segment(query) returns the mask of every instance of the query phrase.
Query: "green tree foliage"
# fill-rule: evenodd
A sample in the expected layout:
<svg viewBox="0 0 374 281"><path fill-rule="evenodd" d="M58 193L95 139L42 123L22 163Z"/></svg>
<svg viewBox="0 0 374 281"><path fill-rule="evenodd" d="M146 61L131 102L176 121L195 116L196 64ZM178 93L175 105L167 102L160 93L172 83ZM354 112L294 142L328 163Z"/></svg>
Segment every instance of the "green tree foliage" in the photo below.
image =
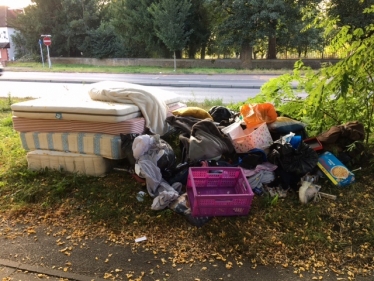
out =
<svg viewBox="0 0 374 281"><path fill-rule="evenodd" d="M25 37L19 32L17 32L10 36L12 36L13 43L15 47L15 59L17 60L21 58L25 58L25 57L29 56L33 57L34 54L36 56L35 52L35 48L30 49L28 48L27 47L27 41ZM35 60L37 61L40 59L35 57ZM34 49L34 53L33 51L32 49Z"/></svg>
<svg viewBox="0 0 374 281"><path fill-rule="evenodd" d="M117 35L115 34L114 27L108 24L103 24L97 29L89 32L85 38L85 42L83 43L82 47L85 51L83 56L98 58L98 59L107 58L114 58L123 57L127 55L126 49L123 43Z"/></svg>
<svg viewBox="0 0 374 281"><path fill-rule="evenodd" d="M188 45L187 49L189 58L193 59L198 51L200 51L200 57L204 60L207 45L211 32L210 14L208 11L208 6L204 3L207 1L201 0L191 0L191 5L190 14L187 18L186 22L187 30L193 30L189 38Z"/></svg>
<svg viewBox="0 0 374 281"><path fill-rule="evenodd" d="M277 36L277 52L280 53L287 54L287 52L295 52L298 54L298 58L301 58L302 56L306 57L307 53L311 51L319 51L323 54L324 43L323 34L323 29L312 26L308 28L308 22L298 21L292 25L290 24L286 27L278 31Z"/></svg>
<svg viewBox="0 0 374 281"><path fill-rule="evenodd" d="M268 58L276 58L276 36L278 28L282 27L281 23L286 20L283 19L290 14L290 10L294 9L294 6L283 0L265 0L261 1L257 0L215 0L216 12L220 15L218 23L216 27L216 32L219 39L224 46L234 46L240 50L242 62L244 67L250 67L252 56L252 48L257 41L268 40Z"/></svg>
<svg viewBox="0 0 374 281"><path fill-rule="evenodd" d="M251 67L252 52L261 57L275 58L278 51L295 50L301 55L310 50L322 51L327 42L321 41L320 31L332 27L350 25L352 30L365 26L373 21L373 15L359 12L373 4L374 0L338 0L324 1L324 5L318 6L323 0L185 0L181 1L171 0L33 0L34 5L27 7L24 14L20 16L11 24L20 32L14 35L17 57L27 54L36 56L40 53L38 41L41 34L52 34L52 44L50 51L52 56L81 56L82 52L86 56L93 56L94 52L87 43L91 40L99 42L97 35L101 34L103 26L110 31L108 37L117 37L115 46L121 45L121 52L115 54L127 57L170 57L175 50L177 55L183 53L193 59L199 51L201 59L205 57L205 53L228 57L240 52L243 68ZM114 55L112 46L104 44L109 48L94 55ZM320 19L329 24L315 29L312 22L316 19ZM170 41L180 44L177 49L170 52ZM174 17L172 26L167 21ZM161 16L160 10L169 10ZM320 15L315 11L322 8ZM182 6L190 6L182 11Z"/></svg>
<svg viewBox="0 0 374 281"><path fill-rule="evenodd" d="M305 120L312 135L317 134L335 125L339 125L349 121L357 120L363 123L368 133L367 138L372 130L374 118L374 40L373 32L374 25L370 24L364 28L353 29L348 26L344 26L333 39L332 47L343 52L344 58L336 64L324 66L316 73L298 61L292 74L286 74L270 81L262 87L261 94L251 102L272 101L282 111L293 114L294 118ZM293 90L291 82L298 82L298 90ZM307 93L304 100L298 95L302 92ZM373 13L374 9L369 12Z"/></svg>
<svg viewBox="0 0 374 281"><path fill-rule="evenodd" d="M327 6L327 10L329 18L338 18L337 24L340 26L350 26L352 30L359 28L363 28L374 21L374 15L369 13L363 13L364 9L369 8L374 4L374 0L331 0L326 2Z"/></svg>
<svg viewBox="0 0 374 281"><path fill-rule="evenodd" d="M38 40L42 34L48 34L52 35L52 45L50 48L51 56L80 56L82 51L82 45L89 32L98 28L101 20L99 0L33 0L34 5L27 6L24 14L18 16L16 20L12 23L16 29L21 33L17 37L21 36L26 48L36 55L39 47Z"/></svg>
<svg viewBox="0 0 374 281"><path fill-rule="evenodd" d="M114 26L116 33L124 42L128 57L141 57L145 58L154 57L164 57L169 55L166 47L162 41L157 37L154 31L154 25L152 16L148 11L148 7L155 1L151 0L113 0L109 7L110 19L110 23Z"/></svg>
<svg viewBox="0 0 374 281"><path fill-rule="evenodd" d="M54 23L56 16L55 12L61 9L60 0L34 0L35 5L31 5L25 8L25 13L18 16L16 20L12 21L12 26L14 26L19 32L14 39L16 40L15 42L19 42L24 45L19 45L16 43L16 50L17 56L25 55L27 51L31 54L38 54L39 48L38 40L39 40L41 34L52 34ZM56 42L53 41L54 46Z"/></svg>
<svg viewBox="0 0 374 281"><path fill-rule="evenodd" d="M175 52L181 50L186 47L190 34L194 31L186 26L186 21L190 13L191 3L187 0L161 0L158 4L152 3L148 10L153 17L154 21L154 26L156 34L164 43L170 51L174 52L174 70L176 69Z"/></svg>
<svg viewBox="0 0 374 281"><path fill-rule="evenodd" d="M99 5L98 7L99 0L65 0L61 2L62 6L62 9L58 16L62 17L58 21L66 23L54 28L55 29L57 40L63 39L66 43L62 45L66 47L60 50L70 56L81 56L81 52L85 52L82 45L89 33L96 29L100 26L101 19Z"/></svg>

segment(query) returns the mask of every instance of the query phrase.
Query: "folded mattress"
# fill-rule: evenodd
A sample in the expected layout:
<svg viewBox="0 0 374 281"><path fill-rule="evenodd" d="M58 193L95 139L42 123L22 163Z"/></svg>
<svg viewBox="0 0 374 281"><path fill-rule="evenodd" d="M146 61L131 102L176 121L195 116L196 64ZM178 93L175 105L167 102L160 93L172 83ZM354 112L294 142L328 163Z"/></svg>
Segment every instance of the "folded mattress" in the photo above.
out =
<svg viewBox="0 0 374 281"><path fill-rule="evenodd" d="M13 127L16 131L21 132L62 132L89 133L98 133L114 135L135 133L139 134L143 134L145 130L145 122L144 118L140 117L135 118L128 120L116 123L97 122L93 122L70 120L61 120L57 119L53 120L45 119L34 119L24 118L13 116Z"/></svg>
<svg viewBox="0 0 374 281"><path fill-rule="evenodd" d="M66 152L84 154L90 154L99 156L110 159L124 159L125 157L122 152L121 147L121 139L119 135L112 135L97 133L98 134L88 133L61 133L25 132L21 132L20 137L23 148L28 151L39 150L45 150Z"/></svg>
<svg viewBox="0 0 374 281"><path fill-rule="evenodd" d="M112 167L112 160L107 159L96 155L82 154L61 152L45 150L36 150L27 153L28 169L35 171L46 169L49 169L74 173L91 176L104 176Z"/></svg>

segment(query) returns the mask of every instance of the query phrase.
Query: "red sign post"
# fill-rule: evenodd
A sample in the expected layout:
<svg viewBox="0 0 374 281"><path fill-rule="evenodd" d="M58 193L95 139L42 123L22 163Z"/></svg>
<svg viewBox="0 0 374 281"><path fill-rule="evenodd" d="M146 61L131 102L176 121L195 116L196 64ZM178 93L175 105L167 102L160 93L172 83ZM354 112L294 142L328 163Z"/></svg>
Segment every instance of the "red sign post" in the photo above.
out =
<svg viewBox="0 0 374 281"><path fill-rule="evenodd" d="M49 46L50 46L52 42L51 41L51 35L41 35L42 38L43 36L43 40L44 46L45 44L47 48L48 60L49 64L49 68L51 68L51 63L49 51Z"/></svg>
<svg viewBox="0 0 374 281"><path fill-rule="evenodd" d="M44 45L49 46L51 45L51 38L49 37L44 37L43 40Z"/></svg>

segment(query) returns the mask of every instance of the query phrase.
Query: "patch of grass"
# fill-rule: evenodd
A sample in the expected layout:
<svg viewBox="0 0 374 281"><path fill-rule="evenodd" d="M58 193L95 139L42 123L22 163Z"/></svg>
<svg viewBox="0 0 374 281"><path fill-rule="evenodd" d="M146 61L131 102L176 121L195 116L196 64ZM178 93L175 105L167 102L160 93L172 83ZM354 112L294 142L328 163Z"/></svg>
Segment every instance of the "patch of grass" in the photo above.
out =
<svg viewBox="0 0 374 281"><path fill-rule="evenodd" d="M14 103L13 98L12 99L11 95L7 95L9 96L6 98L4 98L0 99L0 112L7 112L11 111L11 104Z"/></svg>
<svg viewBox="0 0 374 281"><path fill-rule="evenodd" d="M223 101L223 99L222 98L210 99L205 98L203 103L202 106L202 107L206 108L216 106L224 106Z"/></svg>
<svg viewBox="0 0 374 281"><path fill-rule="evenodd" d="M70 72L103 73L125 73L162 74L204 74L208 75L219 74L283 74L292 72L292 70L287 70L283 69L279 70L255 69L247 70L249 69L229 69L207 68L177 68L175 72L173 67L161 67L139 66L100 66L80 64L65 64L53 63L51 68L43 67L41 63L31 62L12 62L7 64L6 69L12 69L12 71L27 71L50 72Z"/></svg>
<svg viewBox="0 0 374 281"><path fill-rule="evenodd" d="M186 104L187 106L192 107L199 107L207 111L208 111L214 106L228 106L224 104L223 103L223 99L220 98L212 99L205 98L203 102L198 102L193 94L193 98L187 101Z"/></svg>

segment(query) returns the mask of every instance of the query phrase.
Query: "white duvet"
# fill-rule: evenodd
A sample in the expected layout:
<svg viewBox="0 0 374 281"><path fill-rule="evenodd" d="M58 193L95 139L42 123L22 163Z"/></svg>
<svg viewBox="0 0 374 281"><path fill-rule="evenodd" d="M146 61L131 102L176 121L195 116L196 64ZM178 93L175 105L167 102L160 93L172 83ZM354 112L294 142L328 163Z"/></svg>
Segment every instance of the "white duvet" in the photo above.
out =
<svg viewBox="0 0 374 281"><path fill-rule="evenodd" d="M113 102L129 104L129 103L133 103L138 106L145 120L146 127L150 129L151 132L155 134L164 135L168 130L168 126L165 120L167 116L168 107L162 97L171 96L176 94L154 87L144 86L125 82L107 81L103 81L88 85L90 98L94 100Z"/></svg>

